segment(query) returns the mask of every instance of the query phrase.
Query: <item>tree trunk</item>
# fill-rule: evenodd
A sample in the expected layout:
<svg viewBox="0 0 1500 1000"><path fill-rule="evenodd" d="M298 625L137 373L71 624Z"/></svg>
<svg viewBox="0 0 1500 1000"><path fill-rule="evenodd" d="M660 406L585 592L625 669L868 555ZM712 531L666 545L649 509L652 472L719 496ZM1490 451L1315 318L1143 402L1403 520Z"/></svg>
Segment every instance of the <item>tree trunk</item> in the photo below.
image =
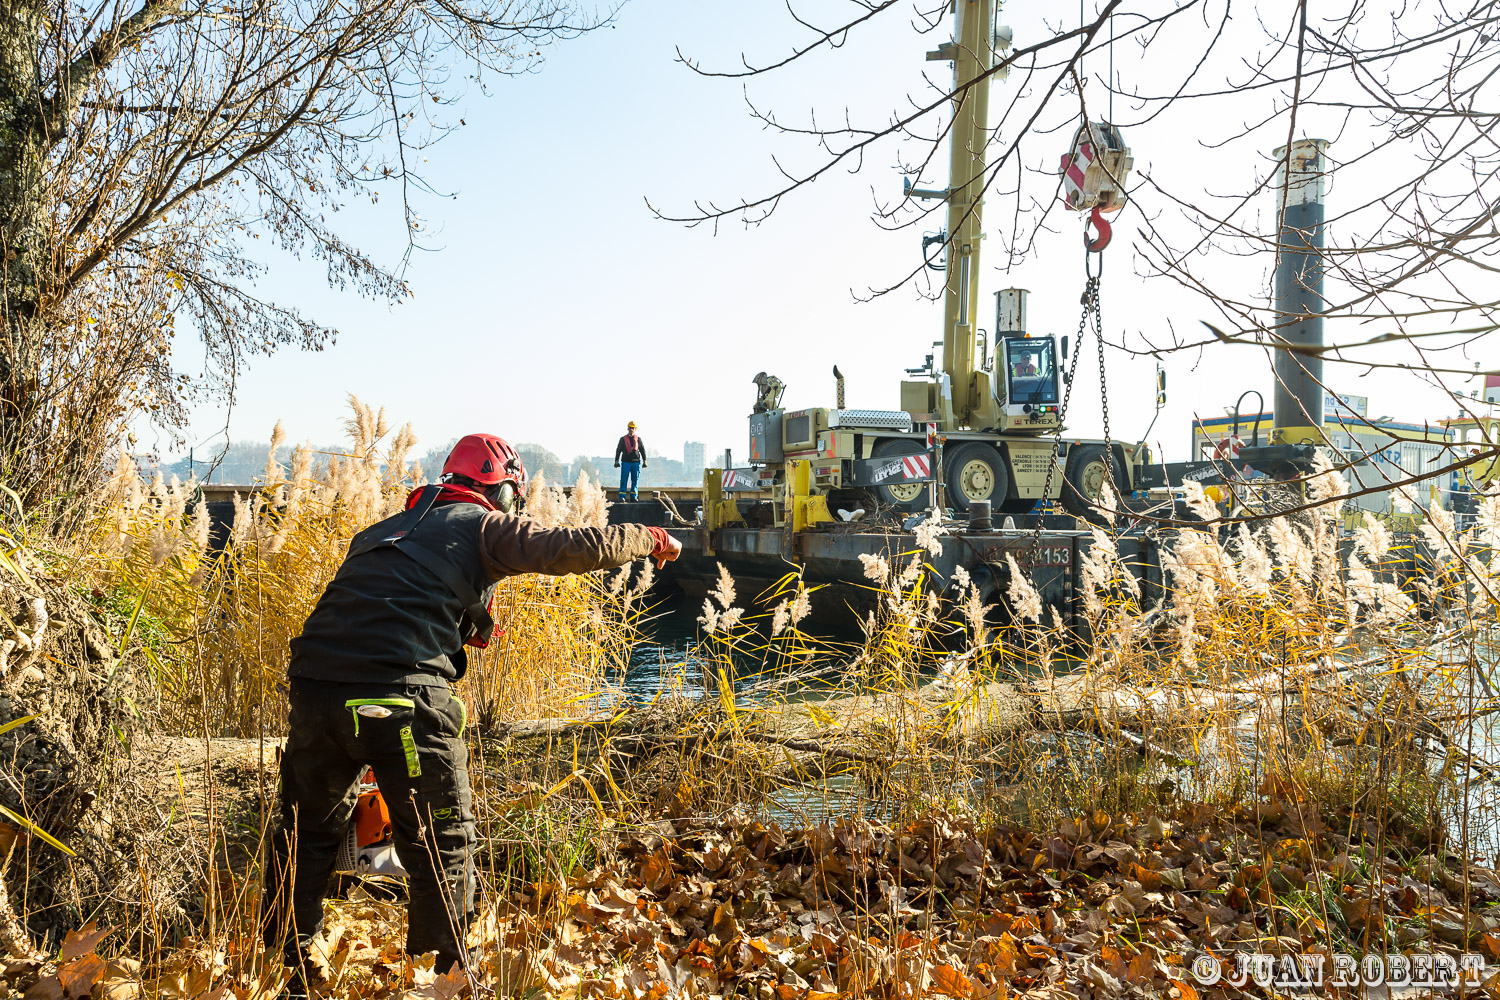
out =
<svg viewBox="0 0 1500 1000"><path fill-rule="evenodd" d="M48 136L44 127L39 58L44 16L33 3L10 2L0 20L0 478L7 478L25 494L34 493L38 466L36 449L44 446L40 315L52 260L46 238L45 162Z"/></svg>

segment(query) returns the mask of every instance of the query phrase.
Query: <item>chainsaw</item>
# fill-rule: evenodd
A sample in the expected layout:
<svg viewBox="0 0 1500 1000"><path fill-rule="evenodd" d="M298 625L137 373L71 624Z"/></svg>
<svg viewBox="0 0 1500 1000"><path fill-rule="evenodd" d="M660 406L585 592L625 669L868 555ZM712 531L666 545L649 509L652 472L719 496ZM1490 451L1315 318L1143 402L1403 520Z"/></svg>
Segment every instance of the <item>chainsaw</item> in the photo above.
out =
<svg viewBox="0 0 1500 1000"><path fill-rule="evenodd" d="M404 878L408 875L395 850L392 826L388 807L379 789L372 770L366 767L360 779L358 796L346 835L335 859L335 872L365 876L377 875Z"/></svg>

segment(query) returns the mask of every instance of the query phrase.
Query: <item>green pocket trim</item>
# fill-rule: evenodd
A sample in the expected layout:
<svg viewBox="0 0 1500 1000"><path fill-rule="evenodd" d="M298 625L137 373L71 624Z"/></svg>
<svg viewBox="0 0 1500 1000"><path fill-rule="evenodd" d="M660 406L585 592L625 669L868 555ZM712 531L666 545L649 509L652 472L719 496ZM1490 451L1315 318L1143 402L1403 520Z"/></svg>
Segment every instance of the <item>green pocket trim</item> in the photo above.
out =
<svg viewBox="0 0 1500 1000"><path fill-rule="evenodd" d="M400 738L404 749L409 777L418 777L422 773L413 734L412 727L408 725L401 728L400 733Z"/></svg>
<svg viewBox="0 0 1500 1000"><path fill-rule="evenodd" d="M359 734L360 718L358 708L362 706L378 706L410 708L416 707L413 700L405 698L364 698L346 700L345 707L351 710L354 722L354 734L357 738Z"/></svg>

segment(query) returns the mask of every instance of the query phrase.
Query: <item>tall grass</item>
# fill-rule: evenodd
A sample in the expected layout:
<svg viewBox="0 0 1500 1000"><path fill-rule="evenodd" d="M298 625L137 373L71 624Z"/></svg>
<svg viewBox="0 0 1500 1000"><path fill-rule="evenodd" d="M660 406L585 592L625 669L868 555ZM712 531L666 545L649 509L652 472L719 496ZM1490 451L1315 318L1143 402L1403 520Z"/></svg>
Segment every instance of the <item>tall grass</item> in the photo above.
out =
<svg viewBox="0 0 1500 1000"><path fill-rule="evenodd" d="M1459 530L1450 514L1433 506L1418 542L1424 574L1397 579L1411 552L1393 553L1390 533L1371 515L1341 542L1337 519L1344 483L1325 461L1308 486L1318 510L1224 530L1178 528L1163 537L1166 597L1145 592L1121 557L1113 528L1096 528L1079 571L1083 629L1065 626L1012 556L1004 586L984 592L962 572L953 581L937 578L927 558L943 529L930 523L919 529L912 549L865 558L870 605L859 641L839 648L787 628L785 601L763 612L738 597L727 573L702 610L701 672L738 729L784 749L727 757L710 784L739 797L756 788L765 800L881 814L895 821L940 803L979 816L1017 820L1039 827L1099 807L1113 812L1150 809L1173 802L1253 803L1268 787L1375 817L1415 819L1493 851L1500 843L1495 817L1471 809L1474 791L1495 773L1485 716L1493 707L1495 572L1488 557L1500 535L1500 498L1485 499L1473 526ZM819 650L842 667L798 684L792 697L760 676L730 684L733 664L787 677L807 661L785 650ZM828 776L860 777L864 793L829 804ZM828 749L780 760L788 746L806 747L809 730ZM1219 516L1212 503L1190 487L1189 503L1208 519ZM872 753L891 762L881 769L859 759Z"/></svg>
<svg viewBox="0 0 1500 1000"><path fill-rule="evenodd" d="M471 658L471 674L463 686L474 717L486 730L508 720L577 717L597 711L612 693L612 681L623 675L638 637L637 624L647 609L645 596L653 581L653 568L648 561L609 572L564 576L530 575L508 578L497 588L494 605L497 634L481 655ZM603 527L608 523L604 490L583 472L569 495L538 476L529 483L525 515L545 526Z"/></svg>
<svg viewBox="0 0 1500 1000"><path fill-rule="evenodd" d="M97 599L126 609L148 636L169 709L162 721L180 733L243 737L280 734L285 712L283 692L290 645L342 560L353 535L375 521L400 511L409 492L423 481L421 469L405 463L416 438L408 424L393 434L384 412L352 398L347 451L316 454L308 445L297 446L287 468L274 458L286 437L279 423L273 434L264 476L247 495L235 497L231 531L218 551L210 551L208 507L195 503L196 484L156 479L146 487L123 456L78 545L80 564ZM627 570L606 581L601 576L523 577L502 581L493 602L498 634L484 654L471 657L471 680L462 687L473 717L489 727L505 719L577 714L590 708L587 696L623 667L632 641L631 627L650 577L631 582ZM570 496L536 478L530 485L530 515L543 524L604 525L604 492L584 477Z"/></svg>
<svg viewBox="0 0 1500 1000"><path fill-rule="evenodd" d="M536 962L576 896L569 887L611 852L613 834L669 815L707 823L746 810L766 821L814 828L825 822L880 820L904 829L935 816L957 816L976 830L1014 822L1032 830L1078 830L1208 804L1211 814L1273 820L1293 808L1313 844L1319 828L1337 828L1369 858L1431 852L1435 859L1499 847L1485 787L1497 772L1484 720L1500 701L1491 688L1496 580L1489 556L1500 537L1500 498L1486 498L1472 527L1434 508L1422 528L1420 576L1397 580L1391 535L1372 517L1342 540L1336 528L1341 481L1326 469L1309 486L1327 507L1224 531L1186 527L1165 532L1166 601L1140 587L1125 565L1115 529L1097 528L1080 570L1082 633L1041 600L1022 558L1008 557L998 588L932 568L949 527L928 521L902 549L864 560L868 607L857 636L837 643L803 630L822 594L791 572L769 595L747 595L725 571L699 610L701 637L685 666L706 696L630 713L609 696L629 657L651 578L649 567L567 578L524 577L506 581L496 595L497 635L460 688L476 721L474 783L480 823L487 973L504 994L546 981ZM420 473L403 465L411 440L356 401L349 450L336 456L297 451L288 470L271 462L255 494L240 499L232 534L214 551L187 484L141 485L123 471L80 544L93 598L120 610L159 670L166 725L186 734L278 735L287 646L359 528L398 508ZM275 983L255 948L253 880L205 866L201 950L165 949L138 978ZM396 986L406 971L350 957L389 952L399 940L399 911L363 897L335 906L327 969L354 996ZM568 496L540 481L531 484L529 513L545 524L603 524L604 494L585 479ZM523 744L507 736L509 723L564 717L575 723ZM1277 903L1294 922L1312 920L1311 904L1288 896ZM1328 947L1353 947L1331 924L1324 933ZM1195 491L1187 499L1208 517L1218 513ZM348 950L351 935L373 947Z"/></svg>
<svg viewBox="0 0 1500 1000"><path fill-rule="evenodd" d="M276 427L263 479L236 500L227 536L215 541L195 484L160 479L144 484L124 456L82 532L43 555L13 541L0 555L66 580L114 627L116 644L146 658L156 689L148 745L115 748L131 758L103 764L141 792L140 812L157 821L139 841L140 875L81 905L115 917L116 942L132 959L107 974L132 996L141 982L164 995L199 995L212 983L234 983L241 993L277 988L281 969L264 963L259 952L257 858L263 848L276 784L268 769L285 722L285 679L290 646L359 529L398 510L424 475L405 461L415 439L408 426L394 432L382 412L351 398L348 448L333 454L296 447L288 466L275 461L285 434ZM516 788L485 765L480 738L513 720L590 715L609 702L612 680L624 671L651 578L649 564L611 572L567 577L528 576L501 581L492 607L498 629L488 648L471 656L469 677L458 688L476 725L469 730L487 899L503 899L511 887L549 874L561 878L595 858L605 819L601 802L581 809ZM602 490L583 476L569 494L538 479L529 484L528 515L545 525L603 526L607 507ZM389 918L359 931L375 951L400 952L399 912L371 902L366 910ZM345 954L356 935L340 910L330 924L331 952L343 933Z"/></svg>
<svg viewBox="0 0 1500 1000"><path fill-rule="evenodd" d="M95 591L137 606L140 615L170 635L170 644L155 649L170 710L163 718L182 732L217 735L251 735L278 731L285 711L277 689L283 686L289 645L339 564L350 537L365 525L399 510L411 475L403 460L416 439L407 426L387 442L391 430L383 413L351 397L350 446L343 454L315 455L307 445L295 448L290 469L283 468L274 457L286 438L280 424L275 429L264 478L249 495L236 497L230 534L218 552L209 552L208 507L198 503L190 517L185 510L196 496L196 484L157 480L143 490L124 455L85 533L82 551Z"/></svg>

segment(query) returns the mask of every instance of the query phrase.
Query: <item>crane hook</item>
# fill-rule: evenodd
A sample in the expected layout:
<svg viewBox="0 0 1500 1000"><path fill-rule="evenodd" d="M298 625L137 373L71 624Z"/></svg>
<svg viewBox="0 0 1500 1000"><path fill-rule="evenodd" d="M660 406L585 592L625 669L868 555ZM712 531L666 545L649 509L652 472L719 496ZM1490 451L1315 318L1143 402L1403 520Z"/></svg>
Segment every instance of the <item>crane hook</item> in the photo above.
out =
<svg viewBox="0 0 1500 1000"><path fill-rule="evenodd" d="M1101 253L1109 244L1112 237L1112 229L1108 221L1104 218L1100 208L1096 206L1092 210L1086 223L1084 236L1087 251L1093 253ZM1098 235L1090 238L1088 228L1091 223Z"/></svg>

